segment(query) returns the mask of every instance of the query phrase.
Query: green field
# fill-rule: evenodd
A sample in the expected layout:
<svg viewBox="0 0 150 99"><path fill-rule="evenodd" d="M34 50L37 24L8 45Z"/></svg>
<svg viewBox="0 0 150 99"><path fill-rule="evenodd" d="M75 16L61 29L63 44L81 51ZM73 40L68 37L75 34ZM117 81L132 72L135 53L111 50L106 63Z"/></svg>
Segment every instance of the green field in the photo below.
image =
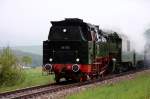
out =
<svg viewBox="0 0 150 99"><path fill-rule="evenodd" d="M142 74L138 76L134 79L132 80L122 81L115 84L111 84L104 86L100 86L93 88L89 88L85 91L82 91L79 93L74 94L70 96L66 97L66 99L150 99L150 73L144 73L146 74Z"/></svg>
<svg viewBox="0 0 150 99"><path fill-rule="evenodd" d="M37 67L39 68L30 69L26 69L25 72L25 80L21 83L19 83L13 86L0 86L0 92L2 92L14 90L22 88L34 86L48 84L54 82L54 77L49 75L47 77L46 73L43 77L41 70L41 67Z"/></svg>

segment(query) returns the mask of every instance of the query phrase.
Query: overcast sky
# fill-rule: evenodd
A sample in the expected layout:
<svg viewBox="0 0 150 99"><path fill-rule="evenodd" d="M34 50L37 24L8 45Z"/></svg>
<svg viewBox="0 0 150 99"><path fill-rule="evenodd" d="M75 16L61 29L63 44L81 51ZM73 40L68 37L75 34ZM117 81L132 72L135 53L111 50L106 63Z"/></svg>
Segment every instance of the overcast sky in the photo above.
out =
<svg viewBox="0 0 150 99"><path fill-rule="evenodd" d="M110 29L114 30L119 31L129 36L130 39L135 42L135 47L139 49L140 51L143 47L143 41L144 43L143 34L144 30L148 28L148 25L150 28L150 0L0 0L0 46L4 46L8 45L12 46L27 45L42 45L42 41L47 39L48 34L50 26L51 26L50 21L55 20L61 20L67 17L68 18L72 17L73 18L81 18L85 20L83 21L90 23L100 25L100 28Z"/></svg>

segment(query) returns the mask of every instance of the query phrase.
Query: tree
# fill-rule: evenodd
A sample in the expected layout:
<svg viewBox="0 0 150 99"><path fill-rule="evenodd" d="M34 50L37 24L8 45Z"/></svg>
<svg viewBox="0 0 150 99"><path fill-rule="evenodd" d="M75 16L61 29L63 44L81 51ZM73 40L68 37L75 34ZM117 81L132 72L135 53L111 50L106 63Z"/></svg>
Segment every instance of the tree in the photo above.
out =
<svg viewBox="0 0 150 99"><path fill-rule="evenodd" d="M26 66L27 66L32 63L32 58L28 56L23 56L22 59L22 63Z"/></svg>
<svg viewBox="0 0 150 99"><path fill-rule="evenodd" d="M12 85L16 83L18 81L23 77L22 74L21 68L18 64L18 58L13 54L12 50L8 47L7 47L5 48L4 48L0 54L0 85Z"/></svg>

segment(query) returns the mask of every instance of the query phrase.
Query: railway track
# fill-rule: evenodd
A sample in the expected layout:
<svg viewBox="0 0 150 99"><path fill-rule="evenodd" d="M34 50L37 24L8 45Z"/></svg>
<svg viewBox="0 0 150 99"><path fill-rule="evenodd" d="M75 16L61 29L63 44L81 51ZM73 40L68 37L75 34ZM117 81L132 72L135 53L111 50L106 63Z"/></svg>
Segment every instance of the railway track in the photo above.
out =
<svg viewBox="0 0 150 99"><path fill-rule="evenodd" d="M54 84L56 83L47 85L32 87L23 89L9 92L1 93L0 94L0 99L25 99L32 98L46 94L55 92L60 91L66 89L77 87L80 87L81 86L90 84L106 80L110 79L114 79L112 78L126 75L131 74L142 71L148 69L150 69L150 68L146 68L142 69L133 71L126 72L118 74L110 75L103 78L96 79L94 80L90 80L85 82L75 83L66 83Z"/></svg>

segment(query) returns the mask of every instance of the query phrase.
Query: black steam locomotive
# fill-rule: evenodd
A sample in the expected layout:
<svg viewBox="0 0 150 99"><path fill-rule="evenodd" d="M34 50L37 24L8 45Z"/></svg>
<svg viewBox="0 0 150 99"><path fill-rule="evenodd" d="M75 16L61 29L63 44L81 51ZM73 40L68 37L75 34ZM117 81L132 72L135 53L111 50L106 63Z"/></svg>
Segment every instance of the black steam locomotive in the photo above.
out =
<svg viewBox="0 0 150 99"><path fill-rule="evenodd" d="M55 78L56 82L59 82L61 78L65 78L67 80L81 81L85 81L89 79L93 79L94 77L103 76L106 74L111 73L116 73L126 71L135 68L135 67L132 60L130 61L122 61L122 38L115 32L111 33L105 32L99 29L99 26L90 24L83 21L83 20L75 18L67 18L67 19L60 21L52 21L52 26L49 33L48 40L44 41L43 44L43 68L45 68L51 72L55 73Z"/></svg>

